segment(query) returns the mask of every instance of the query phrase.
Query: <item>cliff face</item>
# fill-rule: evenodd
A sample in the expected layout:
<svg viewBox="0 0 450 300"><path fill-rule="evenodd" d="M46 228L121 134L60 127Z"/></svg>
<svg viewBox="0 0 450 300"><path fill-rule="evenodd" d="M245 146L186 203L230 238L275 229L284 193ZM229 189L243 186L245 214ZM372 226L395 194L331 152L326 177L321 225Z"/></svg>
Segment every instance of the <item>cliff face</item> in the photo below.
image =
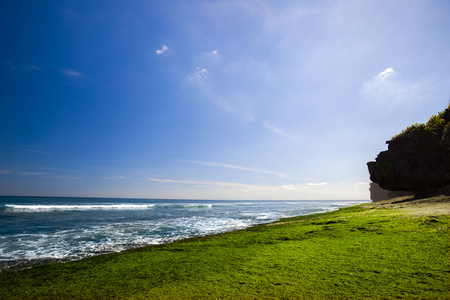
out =
<svg viewBox="0 0 450 300"><path fill-rule="evenodd" d="M406 191L389 191L381 188L378 183L371 182L370 185L369 192L370 190L370 198L372 202L376 202L390 199L399 197L410 196L414 195L414 193Z"/></svg>
<svg viewBox="0 0 450 300"><path fill-rule="evenodd" d="M388 150L379 153L375 161L367 163L370 175L370 178L373 182L378 183L381 188L391 191L411 191L415 193L446 193L450 192L450 104L449 107L438 115L431 117L427 124L416 124L407 128L405 131L388 141Z"/></svg>

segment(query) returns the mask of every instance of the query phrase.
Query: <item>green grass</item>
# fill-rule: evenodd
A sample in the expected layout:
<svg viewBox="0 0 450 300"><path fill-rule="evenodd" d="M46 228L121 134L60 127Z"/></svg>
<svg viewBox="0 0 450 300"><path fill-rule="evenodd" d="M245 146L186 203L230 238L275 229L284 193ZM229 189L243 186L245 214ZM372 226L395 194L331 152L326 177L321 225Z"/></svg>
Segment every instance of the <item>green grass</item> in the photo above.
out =
<svg viewBox="0 0 450 300"><path fill-rule="evenodd" d="M213 236L185 240L174 243L95 257L76 262L52 264L25 270L0 274L0 299L111 299L115 298L136 299L368 299L449 299L449 263L448 216L418 217L392 210L372 209L364 205L343 209L330 213L286 219L279 222Z"/></svg>

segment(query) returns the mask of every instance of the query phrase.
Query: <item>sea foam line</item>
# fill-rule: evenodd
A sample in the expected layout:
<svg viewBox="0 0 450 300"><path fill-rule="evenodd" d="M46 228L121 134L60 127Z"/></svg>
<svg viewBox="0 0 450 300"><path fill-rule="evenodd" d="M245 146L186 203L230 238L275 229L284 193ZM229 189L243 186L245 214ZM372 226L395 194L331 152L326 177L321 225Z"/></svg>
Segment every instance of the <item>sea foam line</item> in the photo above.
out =
<svg viewBox="0 0 450 300"><path fill-rule="evenodd" d="M166 204L100 204L78 205L27 205L5 204L5 208L9 210L24 212L34 212L57 211L76 211L99 210L141 210L157 208L157 209L166 208L210 208L213 206L210 204L185 204L181 205L177 204L176 205Z"/></svg>
<svg viewBox="0 0 450 300"><path fill-rule="evenodd" d="M138 205L140 204L113 204L91 205L19 205L7 204L4 206L8 209L11 209L15 211L52 211L57 210L61 211L84 210L136 210L149 209L155 206L152 204Z"/></svg>

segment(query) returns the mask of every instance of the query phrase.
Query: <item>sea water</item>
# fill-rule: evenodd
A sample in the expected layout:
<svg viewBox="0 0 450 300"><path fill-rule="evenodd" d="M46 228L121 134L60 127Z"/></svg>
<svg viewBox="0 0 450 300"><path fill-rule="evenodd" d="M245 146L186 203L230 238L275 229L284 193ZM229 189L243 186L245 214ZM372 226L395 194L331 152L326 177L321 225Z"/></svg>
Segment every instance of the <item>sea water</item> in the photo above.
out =
<svg viewBox="0 0 450 300"><path fill-rule="evenodd" d="M330 211L343 207L362 203L368 201L245 201L199 200L134 199L94 198L28 197L0 197L0 271L12 268L49 261L60 261L75 260L99 254L122 251L136 247L166 243L186 238L215 234L248 227L253 225L275 221L281 218Z"/></svg>

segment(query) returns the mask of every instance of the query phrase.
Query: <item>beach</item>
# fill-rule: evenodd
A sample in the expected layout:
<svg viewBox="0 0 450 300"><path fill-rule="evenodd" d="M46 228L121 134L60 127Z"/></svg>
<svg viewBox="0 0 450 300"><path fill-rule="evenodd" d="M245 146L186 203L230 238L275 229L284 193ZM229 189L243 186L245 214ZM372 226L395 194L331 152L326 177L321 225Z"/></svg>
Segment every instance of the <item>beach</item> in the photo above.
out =
<svg viewBox="0 0 450 300"><path fill-rule="evenodd" d="M13 270L46 263L78 260L92 256L123 251L144 246L163 244L187 238L210 235L240 229L259 224L272 222L282 218L330 211L364 202L364 201L249 201L203 200L139 199L35 197L0 197L0 219L2 223L0 230L0 271Z"/></svg>
<svg viewBox="0 0 450 300"><path fill-rule="evenodd" d="M444 196L426 200L397 199L386 202L370 203L343 208L336 211L284 219L243 229L225 233L181 240L177 242L93 257L75 262L60 263L0 274L0 297L6 299L42 298L63 299L101 299L106 298L129 299L303 299L445 299L448 295L449 254L448 237L450 197Z"/></svg>

